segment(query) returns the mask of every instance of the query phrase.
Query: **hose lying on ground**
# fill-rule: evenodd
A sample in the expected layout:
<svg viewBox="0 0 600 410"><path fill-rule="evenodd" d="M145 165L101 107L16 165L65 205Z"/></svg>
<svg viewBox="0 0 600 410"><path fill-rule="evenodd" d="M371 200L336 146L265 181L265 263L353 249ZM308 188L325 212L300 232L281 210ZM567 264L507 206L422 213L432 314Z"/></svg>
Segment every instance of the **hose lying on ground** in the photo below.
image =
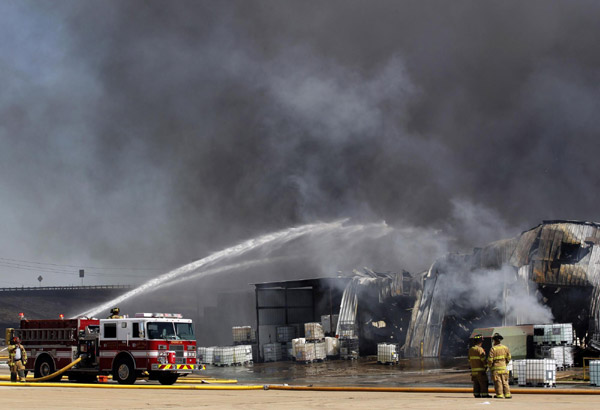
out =
<svg viewBox="0 0 600 410"><path fill-rule="evenodd" d="M63 368L49 375L38 378L26 379L27 382L41 382L45 381L50 380L64 373L80 362L83 359L80 357ZM0 376L0 380L10 380L10 376Z"/></svg>
<svg viewBox="0 0 600 410"><path fill-rule="evenodd" d="M33 383L20 383L0 382L0 386L21 387L29 387L34 386L39 387L84 388L120 389L161 389L184 390L265 390L265 385L237 385L233 386L229 385L208 385L204 384L196 385L137 385L105 384L101 383L97 384L67 383L45 383L41 384Z"/></svg>
<svg viewBox="0 0 600 410"><path fill-rule="evenodd" d="M306 386L266 385L264 389L275 390L317 391L366 392L394 392L417 393L473 393L472 388L446 387L349 387L327 386ZM520 394L563 394L600 395L600 389L596 390L592 389L567 389L545 388L511 388L511 393ZM494 388L489 389L490 394L494 392Z"/></svg>

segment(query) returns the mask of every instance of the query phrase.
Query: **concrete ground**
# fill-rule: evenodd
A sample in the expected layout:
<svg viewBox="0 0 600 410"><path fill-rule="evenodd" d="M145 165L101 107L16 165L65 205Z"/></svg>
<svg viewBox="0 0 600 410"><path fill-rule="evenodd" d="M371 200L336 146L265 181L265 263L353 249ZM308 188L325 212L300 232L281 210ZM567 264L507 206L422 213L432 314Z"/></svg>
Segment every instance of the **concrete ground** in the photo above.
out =
<svg viewBox="0 0 600 410"><path fill-rule="evenodd" d="M192 391L170 390L124 390L80 388L20 387L1 387L1 408L50 409L176 409L200 408L223 409L233 408L256 409L306 409L313 408L336 409L385 409L392 408L415 409L455 409L526 408L563 409L600 408L600 396L560 395L517 395L511 400L487 399L475 399L470 394L400 393L337 392L253 391Z"/></svg>
<svg viewBox="0 0 600 410"><path fill-rule="evenodd" d="M23 386L0 386L0 408L53 409L152 409L199 408L296 409L318 408L337 409L392 408L439 409L498 408L542 408L547 409L600 408L600 395L582 395L548 394L549 389L539 388L539 394L514 394L513 400L489 399L476 399L467 393L330 392L262 390L239 391L121 389L109 388L75 387L64 381L65 387ZM207 370L195 375L196 379L181 378L177 385L199 385L197 377L203 377L213 385L215 379L236 379L238 384L225 384L232 386L276 384L330 386L396 387L401 386L436 387L469 387L469 374L460 359L456 363L440 362L406 362L396 366L383 366L368 360L356 362L335 361L305 365L289 362L282 362L223 368L209 366ZM555 392L565 388L576 389L590 389L589 384L570 382L551 390ZM138 381L139 386L157 384L154 382ZM8 375L8 369L0 369L0 375ZM109 386L117 384L110 381Z"/></svg>

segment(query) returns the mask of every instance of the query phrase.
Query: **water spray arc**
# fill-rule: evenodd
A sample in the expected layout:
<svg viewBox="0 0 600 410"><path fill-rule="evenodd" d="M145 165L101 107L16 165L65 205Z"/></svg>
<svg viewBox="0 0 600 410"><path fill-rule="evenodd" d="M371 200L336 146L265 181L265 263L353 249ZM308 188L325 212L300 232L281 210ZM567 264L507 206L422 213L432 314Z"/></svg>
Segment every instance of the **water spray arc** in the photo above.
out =
<svg viewBox="0 0 600 410"><path fill-rule="evenodd" d="M88 316L95 316L115 305L162 285L168 281L181 277L199 269L218 262L235 257L238 257L254 249L268 245L282 245L302 236L326 233L343 228L347 219L326 223L320 223L303 225L264 235L245 241L239 244L214 253L204 258L183 266L150 280L138 287L120 296L87 311L81 313L73 317ZM357 229L358 225L352 225L351 228Z"/></svg>

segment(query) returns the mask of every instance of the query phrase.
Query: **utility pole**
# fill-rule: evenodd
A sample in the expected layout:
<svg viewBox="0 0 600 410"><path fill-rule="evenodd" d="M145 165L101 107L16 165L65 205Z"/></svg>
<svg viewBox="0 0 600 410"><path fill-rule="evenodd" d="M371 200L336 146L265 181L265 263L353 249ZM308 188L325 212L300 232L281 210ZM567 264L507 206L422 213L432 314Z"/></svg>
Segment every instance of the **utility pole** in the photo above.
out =
<svg viewBox="0 0 600 410"><path fill-rule="evenodd" d="M79 272L79 276L81 279L81 286L83 287L84 270L82 269L80 269Z"/></svg>

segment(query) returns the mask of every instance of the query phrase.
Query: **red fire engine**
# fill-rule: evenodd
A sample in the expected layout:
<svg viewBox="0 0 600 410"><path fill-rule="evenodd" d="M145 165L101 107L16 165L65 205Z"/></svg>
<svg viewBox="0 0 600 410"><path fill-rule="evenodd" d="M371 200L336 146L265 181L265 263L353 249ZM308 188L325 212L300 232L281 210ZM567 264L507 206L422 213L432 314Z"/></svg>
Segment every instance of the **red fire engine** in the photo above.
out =
<svg viewBox="0 0 600 410"><path fill-rule="evenodd" d="M113 379L122 384L132 384L147 371L149 380L157 380L162 384L174 384L179 376L191 373L196 367L196 344L192 321L178 314L138 313L133 318L103 319L88 318L47 320L21 320L20 327L15 332L28 352L27 370L34 372L36 378L49 375L66 366L81 356L80 362L66 372L70 380L85 382L95 381L97 375L113 374Z"/></svg>

